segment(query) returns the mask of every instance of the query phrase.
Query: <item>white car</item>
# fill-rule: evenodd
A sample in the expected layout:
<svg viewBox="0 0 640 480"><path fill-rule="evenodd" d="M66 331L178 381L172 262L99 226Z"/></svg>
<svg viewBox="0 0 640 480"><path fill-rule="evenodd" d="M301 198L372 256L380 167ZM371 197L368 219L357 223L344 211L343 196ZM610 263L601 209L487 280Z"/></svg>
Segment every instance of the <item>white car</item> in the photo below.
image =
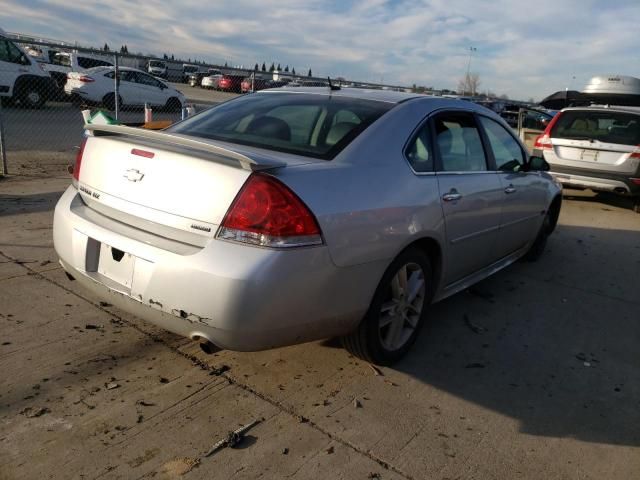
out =
<svg viewBox="0 0 640 480"><path fill-rule="evenodd" d="M219 81L223 76L222 72L218 70L210 70L208 76L203 77L201 82L201 86L206 89L214 89L218 88Z"/></svg>
<svg viewBox="0 0 640 480"><path fill-rule="evenodd" d="M184 105L186 100L183 94L171 86L140 70L124 67L119 69L119 103L120 107L141 106L148 105L154 107L161 107L171 111L179 111ZM76 101L94 104L101 104L112 111L115 107L115 67L96 67L82 72L72 72L67 75L67 81L64 89L66 94L71 95Z"/></svg>

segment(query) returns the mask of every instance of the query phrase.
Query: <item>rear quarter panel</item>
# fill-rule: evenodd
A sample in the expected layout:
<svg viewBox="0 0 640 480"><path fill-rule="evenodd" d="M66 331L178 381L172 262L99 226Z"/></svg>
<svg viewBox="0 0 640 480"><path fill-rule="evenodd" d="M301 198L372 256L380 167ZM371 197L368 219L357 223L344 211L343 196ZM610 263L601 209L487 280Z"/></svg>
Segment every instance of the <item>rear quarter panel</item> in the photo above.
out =
<svg viewBox="0 0 640 480"><path fill-rule="evenodd" d="M444 236L442 214L435 175L415 175L404 158L403 150L414 129L431 109L420 101L410 101L405 104L398 105L373 124L333 160L283 169L275 174L291 187L311 209L317 217L332 258L337 266L344 267L383 260L389 262L410 243L427 236L442 244Z"/></svg>

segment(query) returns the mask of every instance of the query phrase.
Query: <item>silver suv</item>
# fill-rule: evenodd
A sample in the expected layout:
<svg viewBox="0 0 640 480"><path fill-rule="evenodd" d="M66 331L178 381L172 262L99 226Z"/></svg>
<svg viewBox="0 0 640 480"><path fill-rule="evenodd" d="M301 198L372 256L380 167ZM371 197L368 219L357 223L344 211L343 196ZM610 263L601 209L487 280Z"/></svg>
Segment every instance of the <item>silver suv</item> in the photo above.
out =
<svg viewBox="0 0 640 480"><path fill-rule="evenodd" d="M571 187L586 188L596 191L605 191L634 197L634 210L640 214L640 107L614 106L590 106L564 109L556 115L543 134L537 138L534 147L534 155L541 156L550 164L552 174L564 185Z"/></svg>

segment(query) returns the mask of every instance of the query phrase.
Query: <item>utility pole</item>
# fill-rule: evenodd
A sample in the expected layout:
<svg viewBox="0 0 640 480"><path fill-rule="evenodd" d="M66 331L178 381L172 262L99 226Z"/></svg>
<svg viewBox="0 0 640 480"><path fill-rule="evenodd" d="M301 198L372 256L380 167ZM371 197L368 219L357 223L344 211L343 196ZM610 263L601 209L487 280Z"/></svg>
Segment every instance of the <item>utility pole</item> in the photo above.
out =
<svg viewBox="0 0 640 480"><path fill-rule="evenodd" d="M472 95L474 95L473 88L474 90L474 86L471 85L470 78L470 68L471 60L473 52L477 51L477 47L470 46L469 49L469 53L467 69L465 78L465 82L469 85L472 90ZM462 93L466 93L466 90L465 92Z"/></svg>

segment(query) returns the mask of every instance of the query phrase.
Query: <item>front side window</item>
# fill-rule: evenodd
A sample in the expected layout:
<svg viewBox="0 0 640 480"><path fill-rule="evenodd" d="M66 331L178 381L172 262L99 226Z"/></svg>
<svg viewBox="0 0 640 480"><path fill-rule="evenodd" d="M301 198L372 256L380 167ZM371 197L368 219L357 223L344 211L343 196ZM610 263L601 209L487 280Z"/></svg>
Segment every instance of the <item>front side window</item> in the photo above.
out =
<svg viewBox="0 0 640 480"><path fill-rule="evenodd" d="M141 72L132 72L135 76L137 84L138 83L144 85L160 88L160 86L159 82L152 77L148 75L140 73Z"/></svg>
<svg viewBox="0 0 640 480"><path fill-rule="evenodd" d="M481 138L472 114L464 112L453 112L438 115L434 120L434 125L436 136L436 145L441 161L441 170L450 172L487 171L487 164Z"/></svg>
<svg viewBox="0 0 640 480"><path fill-rule="evenodd" d="M520 171L525 162L525 156L519 144L505 128L493 120L486 117L480 116L480 122L484 128L486 134L496 163L497 169L501 171L512 171L510 172Z"/></svg>
<svg viewBox="0 0 640 480"><path fill-rule="evenodd" d="M25 58L21 51L11 42L7 40L0 40L0 61L19 64L25 64L24 58Z"/></svg>
<svg viewBox="0 0 640 480"><path fill-rule="evenodd" d="M217 106L176 125L168 130L173 132L206 138L329 160L333 158L371 124L392 107L391 103L327 95L287 93L266 93L241 97Z"/></svg>

